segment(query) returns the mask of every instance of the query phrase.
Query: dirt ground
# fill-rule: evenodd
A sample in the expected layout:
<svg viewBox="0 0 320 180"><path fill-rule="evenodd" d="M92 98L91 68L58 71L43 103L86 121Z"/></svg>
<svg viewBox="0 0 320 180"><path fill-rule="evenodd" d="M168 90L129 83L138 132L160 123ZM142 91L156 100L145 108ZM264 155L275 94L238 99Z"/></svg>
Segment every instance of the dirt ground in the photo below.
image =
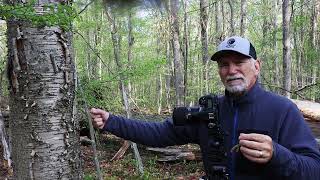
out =
<svg viewBox="0 0 320 180"><path fill-rule="evenodd" d="M139 152L141 156L143 163L144 167L145 175L141 176L136 169L136 164L134 159L133 150L129 147L126 153L123 158L117 161L110 162L110 160L121 146L123 141L120 139L112 135L104 135L99 148L99 157L101 169L104 173L104 179L118 179L116 180L124 179L166 179L195 180L204 175L203 167L201 161L188 161L182 160L174 162L169 163L157 162L157 160L161 155L161 154L153 152L146 150L146 146L138 145ZM95 168L93 160L92 150L91 146L82 146L82 151L84 154L84 160L85 174L88 175L95 173ZM196 151L200 149L196 146L185 145L187 146L178 146L174 148L192 149Z"/></svg>
<svg viewBox="0 0 320 180"><path fill-rule="evenodd" d="M166 179L195 180L204 175L201 161L179 161L172 163L161 163L157 162L157 158L162 155L146 150L145 146L138 145L139 151L143 161L145 174L142 177L137 171L133 153L132 149L130 147L125 154L121 159L116 161L110 162L110 160L122 145L123 140L112 135L105 135L107 134L101 136L100 143L98 146L98 151L100 166L104 176L104 179L108 180L137 179L147 180ZM95 165L94 163L92 147L87 145L82 145L81 148L83 162L84 180L94 180L95 174ZM3 164L2 148L0 144L0 158L1 162L0 167L0 180L4 180L11 177L9 173L10 172L8 167ZM185 146L181 146L180 148L185 148Z"/></svg>

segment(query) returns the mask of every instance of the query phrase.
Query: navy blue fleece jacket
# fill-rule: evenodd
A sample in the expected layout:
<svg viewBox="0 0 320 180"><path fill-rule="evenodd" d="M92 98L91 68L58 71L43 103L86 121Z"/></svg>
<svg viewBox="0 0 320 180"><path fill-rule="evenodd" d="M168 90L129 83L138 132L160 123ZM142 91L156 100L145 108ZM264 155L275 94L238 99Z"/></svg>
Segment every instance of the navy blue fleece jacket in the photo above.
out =
<svg viewBox="0 0 320 180"><path fill-rule="evenodd" d="M258 164L250 161L243 156L241 152L229 153L228 158L229 163L228 170L231 175L231 179L238 180L320 180L320 157L319 148L309 128L306 124L298 108L289 100L285 98L263 90L257 82L252 89L241 98L234 99L227 94L219 99L219 118L222 123L222 129L226 132L225 139L226 143L225 146L228 151L238 142L238 137L240 132L256 132L268 135L273 139L273 144L274 150L272 159L266 164ZM210 141L208 134L207 122L202 122L198 121L182 126L174 126L171 119L166 120L162 122L148 122L136 120L131 120L111 114L103 129L118 136L144 145L156 147L161 147L191 143L199 144L201 149L204 165L206 172L210 169L210 163L208 159L208 152Z"/></svg>

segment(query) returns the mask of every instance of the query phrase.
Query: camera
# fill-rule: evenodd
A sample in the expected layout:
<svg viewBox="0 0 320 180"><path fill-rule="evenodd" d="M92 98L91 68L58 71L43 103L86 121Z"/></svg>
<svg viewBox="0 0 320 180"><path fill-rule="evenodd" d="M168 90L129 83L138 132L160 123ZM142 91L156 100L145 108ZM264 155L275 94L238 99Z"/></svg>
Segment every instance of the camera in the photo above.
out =
<svg viewBox="0 0 320 180"><path fill-rule="evenodd" d="M199 107L180 107L174 108L172 118L175 126L183 126L191 122L202 121L207 123L208 137L208 152L207 156L210 163L208 171L206 177L209 180L230 180L230 175L227 170L227 152L225 148L225 141L224 136L226 135L222 129L222 126L218 115L219 109L218 96L210 94L211 95L206 95L199 98Z"/></svg>
<svg viewBox="0 0 320 180"><path fill-rule="evenodd" d="M173 118L173 122L175 126L182 126L190 122L195 121L208 121L208 126L214 126L218 116L218 99L216 95L215 95L209 94L211 95L202 96L199 100L199 107L178 107L174 108L172 118Z"/></svg>

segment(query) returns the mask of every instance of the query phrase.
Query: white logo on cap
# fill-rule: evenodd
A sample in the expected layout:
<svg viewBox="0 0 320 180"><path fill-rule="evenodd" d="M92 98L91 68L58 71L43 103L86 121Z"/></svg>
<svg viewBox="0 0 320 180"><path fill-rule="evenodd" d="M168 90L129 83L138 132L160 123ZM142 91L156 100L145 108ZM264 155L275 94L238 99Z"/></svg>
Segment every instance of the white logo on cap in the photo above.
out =
<svg viewBox="0 0 320 180"><path fill-rule="evenodd" d="M229 39L227 42L227 46L225 47L230 48L234 48L235 46L234 42L235 44L235 39L233 38Z"/></svg>

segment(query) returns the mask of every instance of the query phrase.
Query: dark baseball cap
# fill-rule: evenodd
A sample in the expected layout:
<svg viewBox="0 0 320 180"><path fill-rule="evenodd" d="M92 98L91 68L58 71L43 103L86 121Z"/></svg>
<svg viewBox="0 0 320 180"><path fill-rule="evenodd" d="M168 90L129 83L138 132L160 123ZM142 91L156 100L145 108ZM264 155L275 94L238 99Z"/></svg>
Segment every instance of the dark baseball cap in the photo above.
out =
<svg viewBox="0 0 320 180"><path fill-rule="evenodd" d="M257 59L256 53L255 49L248 39L243 38L238 36L233 36L228 38L227 38L219 44L218 48L216 53L212 55L211 60L215 61L219 60L222 56L230 52L236 52L246 56L250 57L254 59Z"/></svg>

